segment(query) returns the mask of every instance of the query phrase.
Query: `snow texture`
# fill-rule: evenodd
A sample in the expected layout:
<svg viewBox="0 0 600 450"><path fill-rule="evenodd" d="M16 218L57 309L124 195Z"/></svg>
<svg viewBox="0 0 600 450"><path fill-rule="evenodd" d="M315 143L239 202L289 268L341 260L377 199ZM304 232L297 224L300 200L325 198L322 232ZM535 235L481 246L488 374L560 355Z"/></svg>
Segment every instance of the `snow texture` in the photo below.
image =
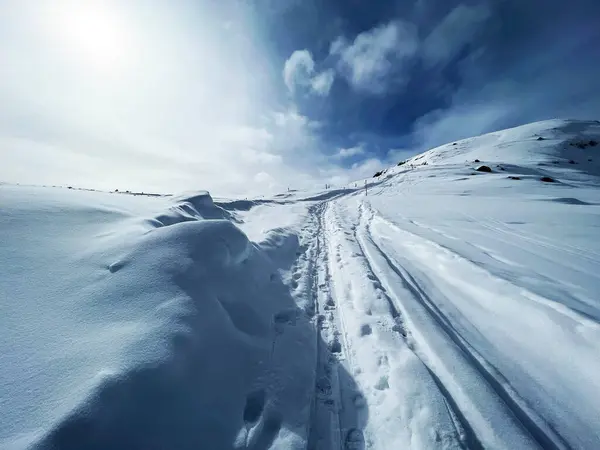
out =
<svg viewBox="0 0 600 450"><path fill-rule="evenodd" d="M175 197L144 197L54 188L0 185L0 449L402 449L600 449L600 188L600 122L552 120L446 144L389 169L376 178L316 192L291 191L266 199L214 199L206 192L185 193Z"/></svg>

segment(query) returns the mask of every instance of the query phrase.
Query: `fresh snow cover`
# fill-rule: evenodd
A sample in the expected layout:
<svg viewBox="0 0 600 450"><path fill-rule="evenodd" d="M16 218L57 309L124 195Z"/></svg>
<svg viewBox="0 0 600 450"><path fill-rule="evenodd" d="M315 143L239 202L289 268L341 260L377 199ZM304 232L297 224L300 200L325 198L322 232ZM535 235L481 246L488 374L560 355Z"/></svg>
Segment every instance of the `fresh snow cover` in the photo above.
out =
<svg viewBox="0 0 600 450"><path fill-rule="evenodd" d="M381 176L322 191L290 191L269 198L221 199L201 191L169 196L143 196L60 188L0 185L0 449L488 449L600 449L600 122L551 120L458 141L430 150L386 171Z"/></svg>

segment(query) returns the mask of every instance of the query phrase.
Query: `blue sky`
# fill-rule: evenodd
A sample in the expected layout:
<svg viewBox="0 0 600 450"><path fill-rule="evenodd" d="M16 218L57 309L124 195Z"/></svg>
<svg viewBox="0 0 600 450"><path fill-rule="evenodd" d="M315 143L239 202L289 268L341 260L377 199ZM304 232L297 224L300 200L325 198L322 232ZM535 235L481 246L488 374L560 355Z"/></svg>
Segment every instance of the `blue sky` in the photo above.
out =
<svg viewBox="0 0 600 450"><path fill-rule="evenodd" d="M532 121L555 117L600 119L600 3L594 0L389 1L245 0L202 1L114 0L0 0L0 146L2 157L0 180L36 184L70 184L94 188L163 191L206 188L218 195L247 195L345 182L368 175L407 156L450 141Z"/></svg>

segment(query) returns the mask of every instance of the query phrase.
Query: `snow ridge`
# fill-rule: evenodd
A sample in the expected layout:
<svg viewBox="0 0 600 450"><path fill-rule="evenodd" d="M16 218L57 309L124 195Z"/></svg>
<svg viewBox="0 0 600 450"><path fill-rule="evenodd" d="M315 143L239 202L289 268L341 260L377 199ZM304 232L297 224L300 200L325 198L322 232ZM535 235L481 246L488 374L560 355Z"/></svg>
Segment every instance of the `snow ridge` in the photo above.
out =
<svg viewBox="0 0 600 450"><path fill-rule="evenodd" d="M315 348L305 342L314 342L314 327L294 302L278 275L276 265L228 219L228 212L214 205L208 192L180 198L168 211L153 217L124 254L121 244L116 252L121 254L96 281L93 291L100 295L79 298L107 316L106 328L124 320L135 325L133 342L125 345L121 357L104 363L94 386L79 399L79 406L65 416L56 418L50 428L32 442L32 447L41 449L122 448L208 448L221 449L238 448L261 449L272 447L302 448L305 437L303 427L313 391L314 376L309 368L313 363ZM294 380L288 380L287 373L295 373ZM108 232L112 240L123 241Z"/></svg>

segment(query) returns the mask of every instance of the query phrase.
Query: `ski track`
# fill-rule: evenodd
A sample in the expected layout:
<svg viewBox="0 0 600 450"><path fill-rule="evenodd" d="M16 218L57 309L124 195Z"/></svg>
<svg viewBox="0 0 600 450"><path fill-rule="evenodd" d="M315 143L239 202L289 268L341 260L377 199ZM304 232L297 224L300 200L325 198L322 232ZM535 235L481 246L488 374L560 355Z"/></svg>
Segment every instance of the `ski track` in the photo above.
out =
<svg viewBox="0 0 600 450"><path fill-rule="evenodd" d="M588 300L574 294L573 290L559 283L556 279L498 255L493 251L476 244L461 241L461 239L429 226L408 219L404 219L409 227L401 227L398 222L393 222L384 217L379 211L375 211L377 217L391 227L429 242L433 242L437 246L462 258L467 259L495 277L508 281L513 284L536 294L536 301L547 304L552 308L566 315L572 315L596 322L600 322L596 306ZM517 249L544 262L561 265L566 270L594 278L599 278L598 274L589 272L588 270L563 264L557 261L556 255L550 256L535 251L528 247L520 246L513 241L499 237L504 235L501 230L487 225L465 214L460 213L481 228L492 231L493 235L479 233L478 229L472 229L469 233L483 236L488 240L494 240L500 243L507 249ZM550 288L540 290L539 284L523 282L521 278L524 270L528 270L531 277L537 280L542 280L550 286L555 298L559 294L560 300L548 298L547 293ZM460 241L467 246L456 251L451 244L455 241ZM591 258L589 262L599 266L600 262ZM563 250L560 246L553 246L558 252ZM490 260L495 260L496 264L490 264ZM474 250L469 252L468 247Z"/></svg>
<svg viewBox="0 0 600 450"><path fill-rule="evenodd" d="M496 225L489 227L495 231L505 233L533 243L540 246L567 253L573 256L581 257L592 263L597 264L600 260L600 255L592 251L574 246L565 244L560 245L550 242L545 238L539 236L537 237L525 232L519 232L508 226L502 222L495 219L490 219L490 222Z"/></svg>
<svg viewBox="0 0 600 450"><path fill-rule="evenodd" d="M463 213L462 214L466 217L483 228L493 232L492 233L503 235L508 237L508 239L516 239L530 243L545 249L559 252L563 252L571 256L575 256L579 258L584 259L590 264L598 265L600 261L597 257L590 256L585 250L580 249L576 249L571 246L557 245L549 243L539 238L535 238L527 234L510 229L499 221L490 219L488 223L484 221L478 220ZM560 263L567 269L580 271L588 276L599 278L599 274L589 271L586 267L578 265L572 266ZM525 249L527 252L551 262L556 263L551 257L538 252L534 252L529 249ZM508 245L516 245L509 240L501 240Z"/></svg>
<svg viewBox="0 0 600 450"><path fill-rule="evenodd" d="M424 362L432 376L459 418L464 429L468 431L467 448L500 448L511 445L515 448L531 448L535 445L528 436L521 431L519 425L506 409L502 401L493 395L491 385L474 391L473 386L482 385L481 374L472 364L475 360L464 343L455 332L444 315L440 313L410 274L395 261L388 256L374 240L368 224L361 238L366 249L366 255L377 269L392 295L394 301L407 318L407 323L414 340L414 347L420 358ZM499 433L492 427L491 420L497 410L504 411L503 432ZM454 371L459 368L460 378L471 380L469 385L459 383ZM482 404L477 401L481 394L489 400ZM503 441L508 435L514 437L513 442Z"/></svg>
<svg viewBox="0 0 600 450"><path fill-rule="evenodd" d="M339 314L330 292L329 255L327 249L326 235L323 231L324 214L329 202L325 201L309 207L309 220L303 230L302 248L306 250L300 254L292 274L292 287L298 290L297 275L304 270L308 274L304 284L305 288L299 296L308 296L311 301L304 306L308 315L313 317L316 331L317 353L315 364L315 388L311 408L311 415L308 425L308 450L323 450L338 449L359 450L365 447L363 433L356 417L360 416L363 405L360 392L347 379L343 369L352 370L353 363L349 362L342 368L343 359L352 360L344 336L343 320Z"/></svg>
<svg viewBox="0 0 600 450"><path fill-rule="evenodd" d="M481 375L491 388L506 405L517 419L539 444L541 448L550 449L564 449L568 448L562 439L537 417L533 417L533 413L526 407L497 370L471 347L461 336L453 326L451 322L424 291L414 277L403 267L384 252L381 247L374 242L371 232L367 230L370 241L392 270L411 292L415 300L427 309L430 315L448 337L462 352L466 359Z"/></svg>
<svg viewBox="0 0 600 450"><path fill-rule="evenodd" d="M354 237L366 262L369 272L374 277L374 281L381 286L382 291L389 306L393 318L398 323L398 327L395 331L399 332L405 340L408 346L419 360L423 363L432 379L442 394L449 414L454 421L458 439L462 447L477 449L481 448L481 444L477 439L470 425L467 421L455 402L439 378L419 355L418 351L416 351L414 342L411 338L399 310L396 306L396 302L390 297L381 280L375 275L375 271L365 251L358 234L357 229L354 229ZM369 228L368 224L364 224L364 220L363 202L359 207L359 215L360 227L369 233Z"/></svg>
<svg viewBox="0 0 600 450"><path fill-rule="evenodd" d="M309 206L309 219L303 229L303 233L300 245L299 257L293 267L291 286L297 297L310 300L303 304L299 302L309 316L315 318L315 336L317 353L315 363L315 387L311 404L311 414L308 424L308 449L315 450L323 448L339 448L339 437L334 434L340 428L338 419L334 408L329 407L333 401L331 382L325 383L332 376L326 377L327 373L331 374L331 367L327 357L326 351L323 347L321 337L323 325L319 319L320 311L319 297L321 293L319 287L319 259L322 258L321 251L322 228L320 216L324 203ZM307 275L302 287L298 282L304 270Z"/></svg>
<svg viewBox="0 0 600 450"><path fill-rule="evenodd" d="M588 448L594 441L584 440L578 441L577 434L584 429L586 420L568 430L568 440L561 434L565 431L555 415L547 419L536 411L540 406L535 398L531 403L525 400L494 365L483 357L470 343L479 341L482 336L477 336L478 331L458 310L448 309L452 302L445 298L445 293L442 286L447 285L443 277L457 276L449 273L442 275L430 270L430 260L422 259L420 269L412 263L420 260L419 250L414 248L406 254L393 252L393 257L388 250L396 247L395 242L402 242L402 234L384 239L373 234L371 227L375 216L378 227L391 227L404 233L416 242L420 241L429 242L424 238L404 230L395 224L376 215L372 210L364 238L401 283L410 291L411 297L423 306L445 334L448 340L455 344L468 364L478 372L479 377L488 385L493 395L502 401L507 417L512 415L517 421L516 425L523 429L542 448L558 449L569 448ZM597 336L598 328L597 323L584 314L577 313L568 308L558 306L552 300L530 295L526 291L520 290L523 300L536 303L545 308L553 308L556 324L568 324L573 323L576 328L589 330L592 336ZM439 250L459 258L456 262L465 265L478 266L459 257L449 249L442 246ZM425 362L428 358L436 358L444 353L435 348L426 350L431 354L424 357ZM464 338L459 330L473 327L470 339ZM426 341L430 340L429 332L423 332L423 348L427 347ZM450 382L441 369L439 376L443 383ZM509 281L491 276L493 280L511 285ZM402 304L406 296L398 295L394 298ZM477 297L471 297L474 305L481 300ZM470 278L458 281L470 284ZM536 377L535 373L531 375L534 387ZM443 267L438 267L442 274L446 272ZM492 446L490 442L486 442L485 448ZM593 417L593 406L588 411ZM386 274L380 265L380 274ZM453 392L449 383L448 392ZM469 295L466 291L462 291L462 295ZM525 368L524 375L530 377ZM430 369L437 371L433 364ZM513 289L515 294L519 295L517 290ZM558 333L561 328L554 328ZM593 359L593 352L588 356ZM580 342L585 345L585 339ZM581 417L586 418L586 412Z"/></svg>
<svg viewBox="0 0 600 450"><path fill-rule="evenodd" d="M372 267L357 237L359 228L364 226L361 221L347 229L333 203L329 208L326 223L325 234L330 254L334 256L332 263L331 289L338 314L344 351L349 371L361 377L358 381L364 392L371 416L385 417L386 408L396 409L408 409L413 414L423 407L422 401L442 419L425 423L418 428L411 422L415 417L389 414L384 423L377 422L367 427L365 438L367 448L389 448L406 445L412 441L412 448L480 448L452 399L445 395L439 381L413 350L413 344L407 333L402 316ZM356 304L364 292L351 286L358 280L371 291L374 302L369 306ZM344 267L352 271L351 279L347 278ZM362 345L364 339L374 340L371 345ZM406 394L416 395L416 401ZM410 384L410 388L403 387L402 383ZM343 254L350 254L350 258L343 258ZM373 365L377 367L374 371L368 367ZM395 403L405 403L404 408Z"/></svg>
<svg viewBox="0 0 600 450"><path fill-rule="evenodd" d="M376 414L382 401L377 395L390 388L390 368L382 369L375 388L360 380L360 374L368 371L356 334L356 323L377 315L372 311L361 312L347 300L352 289L345 279L344 267L350 263L341 254L352 250L352 257L361 262L362 280L369 284L386 311L378 323L364 324L370 335L379 333L373 329L384 322L383 332L394 333L398 351L408 350L424 369L429 389L438 395L448 421L452 426L452 433L445 432L442 448L542 448L555 450L571 448L556 430L536 413L518 394L497 368L476 351L453 325L453 321L421 285L418 270L388 254L371 228L376 217L382 225L400 227L378 216L370 206L362 201L358 202L357 220L352 224L344 223L343 217L349 213L333 198L310 206L308 220L303 229L299 257L292 269L292 285L298 299L311 299L303 305L308 315L313 317L316 329L317 353L315 364L315 386L308 429L308 450L383 448L390 443L389 436L379 439L380 430L374 429L366 419L362 424L360 417ZM352 386L340 378L340 366L357 379L359 386ZM396 356L377 347L376 351L386 367ZM417 433L405 419L396 418L396 426L409 430L407 436ZM423 445L424 437L414 448L432 448L433 444ZM301 271L307 273L304 280L300 275Z"/></svg>

